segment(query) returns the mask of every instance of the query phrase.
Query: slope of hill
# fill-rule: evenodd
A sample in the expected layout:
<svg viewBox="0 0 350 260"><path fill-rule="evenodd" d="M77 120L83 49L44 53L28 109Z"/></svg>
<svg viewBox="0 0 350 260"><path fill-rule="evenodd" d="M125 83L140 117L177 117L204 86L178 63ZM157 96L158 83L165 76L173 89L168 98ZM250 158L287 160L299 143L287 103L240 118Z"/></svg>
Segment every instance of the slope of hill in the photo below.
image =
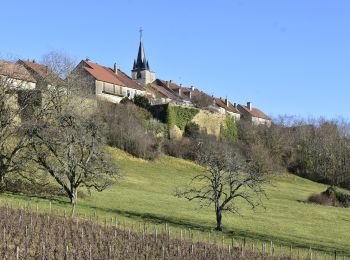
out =
<svg viewBox="0 0 350 260"><path fill-rule="evenodd" d="M81 216L86 215L96 214L102 218L106 217L110 218L117 216L119 221L133 226L145 221L150 224L159 225L166 223L172 227L175 233L182 229L190 229L198 231L198 236L206 239L215 226L215 216L212 208L200 208L196 202L189 202L183 199L179 199L174 196L176 187L186 185L195 174L203 169L192 162L166 156L154 162L150 162L132 157L119 150L110 148L118 163L121 170L125 175L121 181L110 189L100 193L95 192L79 200L77 211ZM250 211L246 206L242 205L241 216L225 214L223 220L224 236L240 240L244 238L248 241L272 241L276 244L304 248L311 248L321 251L334 252L334 250L350 255L350 209L324 206L304 203L310 194L325 190L326 186L292 175L286 175L275 177L272 185L267 187L268 198L263 205L267 208L259 208L255 213ZM48 201L42 198L29 197L22 195L2 194L0 198L2 202L7 201L16 206L27 201L33 205L38 203L40 210L48 210L49 206ZM69 211L69 204L61 197L52 202L53 211Z"/></svg>

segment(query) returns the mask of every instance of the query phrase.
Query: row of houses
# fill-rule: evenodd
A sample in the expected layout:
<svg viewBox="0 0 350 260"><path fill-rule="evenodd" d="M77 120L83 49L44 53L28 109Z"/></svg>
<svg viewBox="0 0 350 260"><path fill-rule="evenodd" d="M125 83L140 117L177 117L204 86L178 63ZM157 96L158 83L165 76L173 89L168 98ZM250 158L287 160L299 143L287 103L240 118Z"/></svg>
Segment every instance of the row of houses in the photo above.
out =
<svg viewBox="0 0 350 260"><path fill-rule="evenodd" d="M209 95L195 87L186 87L181 84L177 84L171 80L164 80L157 78L155 73L150 69L149 62L146 57L142 37L141 35L137 58L134 61L133 69L131 71L131 77L118 68L117 64L114 64L113 68L95 63L88 59L81 61L69 75L83 82L83 88L90 93L94 95L99 99L115 103L119 103L125 97L132 99L137 95L142 95L147 97L152 104L156 105L170 103L181 106L198 107L219 113L231 115L237 120L248 120L255 124L262 124L271 125L271 119L263 112L257 108L253 107L251 101L246 104L239 104L230 102L227 98L220 98ZM21 85L24 89L35 90L39 90L51 86L58 76L54 75L46 66L33 61L18 60L17 62L0 61L0 75L13 78L12 84L17 85Z"/></svg>

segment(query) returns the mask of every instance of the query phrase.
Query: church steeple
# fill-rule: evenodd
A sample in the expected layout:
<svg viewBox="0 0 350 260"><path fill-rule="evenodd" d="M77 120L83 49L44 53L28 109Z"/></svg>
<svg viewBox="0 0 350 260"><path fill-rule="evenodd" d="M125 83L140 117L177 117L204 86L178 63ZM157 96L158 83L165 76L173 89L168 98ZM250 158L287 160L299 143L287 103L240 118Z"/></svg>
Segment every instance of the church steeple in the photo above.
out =
<svg viewBox="0 0 350 260"><path fill-rule="evenodd" d="M138 69L142 70L147 69L145 70L150 70L148 62L145 54L143 42L142 36L142 32L143 32L142 28L140 28L140 41L137 58L134 62L134 66L133 69Z"/></svg>
<svg viewBox="0 0 350 260"><path fill-rule="evenodd" d="M150 71L150 68L149 63L146 57L143 43L143 39L142 35L144 29L140 28L140 41L138 51L137 59L134 60L134 62L132 72L132 79L136 81L142 85L145 85L154 81L155 79L155 73Z"/></svg>

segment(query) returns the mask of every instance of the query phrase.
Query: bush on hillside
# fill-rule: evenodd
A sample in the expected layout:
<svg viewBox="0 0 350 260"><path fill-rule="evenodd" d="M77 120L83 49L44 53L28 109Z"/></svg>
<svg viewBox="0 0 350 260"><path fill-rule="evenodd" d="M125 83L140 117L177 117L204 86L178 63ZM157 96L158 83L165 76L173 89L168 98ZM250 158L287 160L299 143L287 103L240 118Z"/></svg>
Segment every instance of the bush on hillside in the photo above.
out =
<svg viewBox="0 0 350 260"><path fill-rule="evenodd" d="M126 97L123 98L120 102L120 104L132 104L133 103L131 99L128 99L130 98L126 96Z"/></svg>
<svg viewBox="0 0 350 260"><path fill-rule="evenodd" d="M166 139L163 145L163 152L168 155L175 157L194 161L196 157L196 153L198 144L198 142L196 139L192 139L184 137L184 138L178 140L174 139Z"/></svg>
<svg viewBox="0 0 350 260"><path fill-rule="evenodd" d="M228 115L225 119L224 126L222 126L222 130L221 132L222 138L229 142L233 142L237 141L238 135L236 123L234 118L233 117Z"/></svg>
<svg viewBox="0 0 350 260"><path fill-rule="evenodd" d="M308 202L315 203L323 205L328 205L338 207L346 207L346 208L350 206L350 195L339 190L334 187L328 187L327 190L319 194L313 194L308 198Z"/></svg>
<svg viewBox="0 0 350 260"><path fill-rule="evenodd" d="M151 105L150 102L147 97L139 95L136 95L134 98L134 104L139 107L146 109L149 109L150 105Z"/></svg>
<svg viewBox="0 0 350 260"><path fill-rule="evenodd" d="M188 123L185 127L184 136L186 137L193 138L197 138L200 134L200 129L199 125L193 122Z"/></svg>
<svg viewBox="0 0 350 260"><path fill-rule="evenodd" d="M102 116L108 127L107 136L108 144L123 150L137 157L149 160L157 158L160 151L160 144L158 139L147 129L150 116L149 112L132 104L121 105L121 104L100 103L100 115Z"/></svg>

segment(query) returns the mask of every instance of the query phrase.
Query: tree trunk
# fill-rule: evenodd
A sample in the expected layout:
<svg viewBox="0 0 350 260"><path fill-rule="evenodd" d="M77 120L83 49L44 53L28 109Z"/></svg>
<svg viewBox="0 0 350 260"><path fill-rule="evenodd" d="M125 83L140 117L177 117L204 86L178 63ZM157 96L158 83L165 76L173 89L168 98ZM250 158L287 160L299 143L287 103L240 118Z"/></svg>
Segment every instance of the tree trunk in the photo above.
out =
<svg viewBox="0 0 350 260"><path fill-rule="evenodd" d="M0 192L3 192L5 189L5 173L4 175L5 171L1 169L0 170Z"/></svg>
<svg viewBox="0 0 350 260"><path fill-rule="evenodd" d="M71 213L71 217L74 217L76 208L77 200L78 199L77 194L77 190L75 190L71 193L70 197L70 201L72 206Z"/></svg>
<svg viewBox="0 0 350 260"><path fill-rule="evenodd" d="M216 230L218 231L222 231L222 210L220 208L216 208L216 219L217 225Z"/></svg>

